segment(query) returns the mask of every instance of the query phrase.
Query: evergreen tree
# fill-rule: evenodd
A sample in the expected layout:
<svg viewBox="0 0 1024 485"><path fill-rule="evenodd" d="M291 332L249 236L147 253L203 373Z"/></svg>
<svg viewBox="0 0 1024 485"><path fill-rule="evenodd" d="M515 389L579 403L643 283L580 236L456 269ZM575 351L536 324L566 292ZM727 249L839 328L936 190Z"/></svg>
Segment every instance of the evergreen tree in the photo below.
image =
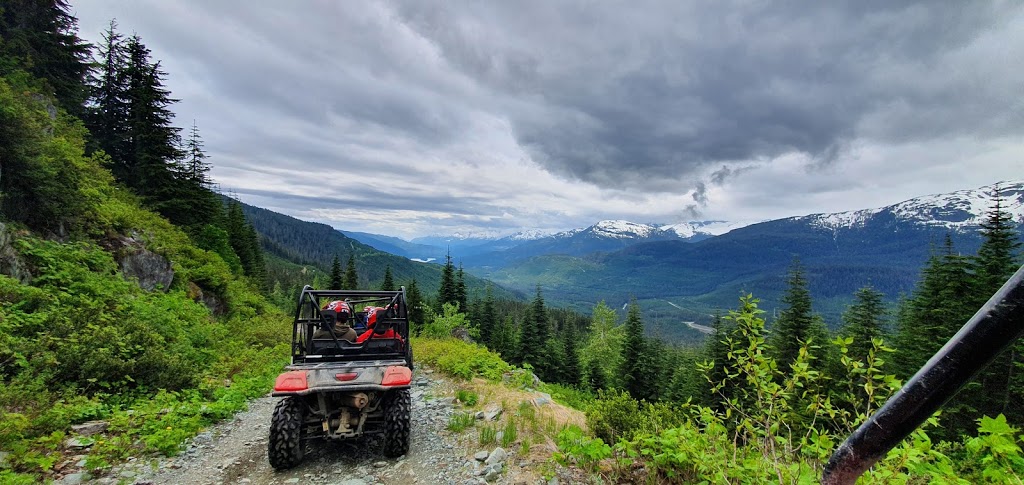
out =
<svg viewBox="0 0 1024 485"><path fill-rule="evenodd" d="M493 289L490 283L488 283L485 290L485 296L478 316L475 321L479 323L480 336L480 340L491 349L496 349L493 345L498 324L494 306L494 302Z"/></svg>
<svg viewBox="0 0 1024 485"><path fill-rule="evenodd" d="M459 303L456 286L454 266L449 252L446 256L446 262L442 270L442 276L438 292L437 303L437 308L439 312L445 303L454 304ZM464 310L466 308L459 306Z"/></svg>
<svg viewBox="0 0 1024 485"><path fill-rule="evenodd" d="M922 365L952 337L974 312L967 300L972 289L968 259L955 251L951 238L947 234L942 250L932 254L922 273L922 279L911 298L907 302L907 308L902 312L896 337L897 351L893 358L899 378L906 379L913 375ZM945 428L935 431L938 436L951 439L963 432L975 429L979 389L976 381L963 388L945 407L942 420Z"/></svg>
<svg viewBox="0 0 1024 485"><path fill-rule="evenodd" d="M343 275L339 258L336 253L333 258L330 273L330 282L329 289L340 289L344 288L343 283Z"/></svg>
<svg viewBox="0 0 1024 485"><path fill-rule="evenodd" d="M461 263L455 275L455 297L461 308L466 309L468 308L467 295L467 290L464 271Z"/></svg>
<svg viewBox="0 0 1024 485"><path fill-rule="evenodd" d="M117 23L111 19L108 29L103 33L103 41L99 49L98 69L99 74L94 80L91 91L90 108L86 120L93 142L92 149L102 149L114 160L124 160L128 157L129 146L127 138L129 111L129 103L127 98L128 84L125 74L127 63L127 54L123 37L117 30Z"/></svg>
<svg viewBox="0 0 1024 485"><path fill-rule="evenodd" d="M640 360L639 372L640 378L633 386L640 398L652 402L660 400L667 397L666 376L672 376L667 366L669 350L661 339L650 338L644 340Z"/></svg>
<svg viewBox="0 0 1024 485"><path fill-rule="evenodd" d="M84 105L88 94L87 83L91 70L89 59L91 46L78 37L77 19L69 13L70 6L66 0L5 0L0 8L0 75L7 76L18 70L23 70L45 83L45 92L55 98L62 108L74 116L82 117Z"/></svg>
<svg viewBox="0 0 1024 485"><path fill-rule="evenodd" d="M256 267L256 258L249 234L249 226L242 210L241 205L237 202L232 200L227 203L225 222L225 229L232 249L239 258L244 274L251 276Z"/></svg>
<svg viewBox="0 0 1024 485"><path fill-rule="evenodd" d="M791 364L796 360L802 346L809 341L813 341L812 345L824 345L827 339L823 324L817 316L812 313L812 304L807 282L801 264L795 257L790 268L786 293L781 300L785 306L778 317L772 330L770 343L773 350L773 355L780 369L785 373L789 372Z"/></svg>
<svg viewBox="0 0 1024 485"><path fill-rule="evenodd" d="M1018 268L1021 243L1011 214L1005 211L1002 196L998 185L992 192L993 204L981 226L982 244L972 262L971 266L975 279L975 288L972 293L972 308L980 308ZM1024 369L1024 343L1019 342L998 356L981 373L977 378L985 392L973 394L978 400L977 406L980 412L990 416L1004 414L1013 423L1024 423L1024 378L1021 374Z"/></svg>
<svg viewBox="0 0 1024 485"><path fill-rule="evenodd" d="M127 89L125 93L128 110L126 132L127 152L122 160L114 159L113 172L122 181L152 202L163 202L166 191L174 186L174 164L181 158L179 129L170 125L174 115L169 108L176 100L171 98L169 91L162 85L166 74L160 68L159 62L150 62L150 51L142 42L138 35L134 35L125 42L126 62L123 73Z"/></svg>
<svg viewBox="0 0 1024 485"><path fill-rule="evenodd" d="M551 371L545 366L548 362L545 355L546 346L549 338L548 323L548 317L541 291L538 284L535 298L531 304L527 318L523 321L520 330L520 336L518 358L519 362L531 365L542 379Z"/></svg>
<svg viewBox="0 0 1024 485"><path fill-rule="evenodd" d="M198 130L195 120L193 120L193 125L190 131L185 147L185 175L186 179L198 187L209 188L211 184L208 173L211 169L209 163L205 161L208 157L203 149L204 144Z"/></svg>
<svg viewBox="0 0 1024 485"><path fill-rule="evenodd" d="M855 303L851 305L843 315L844 326L841 333L845 336L852 337L853 341L848 350L849 356L858 361L866 361L868 354L872 348L872 339L884 337L885 329L885 318L887 313L883 301L883 294L869 285L858 290L855 295Z"/></svg>
<svg viewBox="0 0 1024 485"><path fill-rule="evenodd" d="M500 354L502 358L508 361L513 361L517 358L519 337L517 333L517 325L512 315L507 315L500 323L495 334L492 339L492 344L491 349Z"/></svg>
<svg viewBox="0 0 1024 485"><path fill-rule="evenodd" d="M582 382L582 370L578 350L578 332L573 324L569 323L564 326L563 335L563 349L564 356L562 362L562 377L561 382L571 386L579 386Z"/></svg>
<svg viewBox="0 0 1024 485"><path fill-rule="evenodd" d="M252 256L248 265L243 265L247 275L254 281L258 288L264 291L267 291L266 270L265 261L259 236L257 232L251 223L245 222L244 244L248 247L248 253Z"/></svg>
<svg viewBox="0 0 1024 485"><path fill-rule="evenodd" d="M394 283L390 265L386 265L385 272L383 279L380 289L383 291L395 291L395 285Z"/></svg>
<svg viewBox="0 0 1024 485"><path fill-rule="evenodd" d="M414 278L406 289L406 301L408 317L410 324L410 332L414 329L416 329L425 324L424 303L422 299L422 295Z"/></svg>
<svg viewBox="0 0 1024 485"><path fill-rule="evenodd" d="M621 374L623 381L623 387L635 399L641 399L646 397L648 387L643 381L645 374L643 367L644 363L644 327L641 317L640 308L635 298L630 301L625 327L625 337L622 347Z"/></svg>
<svg viewBox="0 0 1024 485"><path fill-rule="evenodd" d="M350 254L345 271L343 283L343 288L353 290L358 289L358 277L356 269L354 254Z"/></svg>

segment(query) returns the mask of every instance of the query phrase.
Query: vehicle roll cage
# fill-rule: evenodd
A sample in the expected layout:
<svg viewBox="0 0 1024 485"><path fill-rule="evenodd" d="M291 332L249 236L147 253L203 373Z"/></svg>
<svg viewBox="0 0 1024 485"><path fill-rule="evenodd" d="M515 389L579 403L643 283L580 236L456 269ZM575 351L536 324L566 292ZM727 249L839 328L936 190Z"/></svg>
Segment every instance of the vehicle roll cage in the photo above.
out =
<svg viewBox="0 0 1024 485"><path fill-rule="evenodd" d="M402 342L402 348L408 345L409 327L404 285L398 291L350 290L317 290L306 284L302 290L298 298L294 317L291 354L293 364L301 364L310 359L320 361L342 361L367 358L366 351L372 349L381 354L399 354L399 352L389 352L379 344L383 339L373 339L392 329ZM336 313L332 310L322 310L323 302L336 299L345 300L351 309L350 319L360 312L355 307L360 304L387 302L381 306L385 309L382 313L378 313L371 337L360 343L353 343L339 338L334 328ZM328 333L334 346L325 347L314 345L314 332L319 329Z"/></svg>

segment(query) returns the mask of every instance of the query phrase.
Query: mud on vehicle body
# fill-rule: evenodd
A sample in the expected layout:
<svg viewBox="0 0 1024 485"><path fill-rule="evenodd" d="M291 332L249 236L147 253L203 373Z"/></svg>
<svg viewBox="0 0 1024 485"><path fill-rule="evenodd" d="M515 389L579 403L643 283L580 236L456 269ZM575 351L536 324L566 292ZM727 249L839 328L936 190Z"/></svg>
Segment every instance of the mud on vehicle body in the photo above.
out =
<svg viewBox="0 0 1024 485"><path fill-rule="evenodd" d="M307 285L300 294L294 320L290 364L276 380L273 395L284 397L276 406L273 414L268 445L268 458L274 469L288 469L302 462L306 441L311 440L352 438L369 434L383 434L383 453L392 458L408 453L410 442L411 407L410 387L413 365L404 288L398 291L314 290ZM364 311L354 311L360 305L367 305Z"/></svg>

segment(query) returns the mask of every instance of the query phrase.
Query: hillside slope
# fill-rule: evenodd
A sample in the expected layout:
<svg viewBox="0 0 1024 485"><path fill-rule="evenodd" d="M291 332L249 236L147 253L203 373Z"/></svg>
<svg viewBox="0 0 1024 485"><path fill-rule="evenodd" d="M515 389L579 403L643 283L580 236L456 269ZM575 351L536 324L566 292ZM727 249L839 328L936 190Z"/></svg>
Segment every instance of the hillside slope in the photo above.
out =
<svg viewBox="0 0 1024 485"><path fill-rule="evenodd" d="M390 266L396 284L407 285L414 277L420 289L425 295L433 295L440 284L442 269L440 265L414 261L379 250L351 238L325 224L304 221L282 214L242 203L243 211L262 238L264 248L269 252L289 261L300 264L312 264L328 270L333 259L336 255L344 266L350 255L354 256L360 284L375 287L382 281L387 267ZM482 296L487 282L481 278L466 274L467 289L470 296ZM519 294L496 286L495 295L502 298L522 298Z"/></svg>

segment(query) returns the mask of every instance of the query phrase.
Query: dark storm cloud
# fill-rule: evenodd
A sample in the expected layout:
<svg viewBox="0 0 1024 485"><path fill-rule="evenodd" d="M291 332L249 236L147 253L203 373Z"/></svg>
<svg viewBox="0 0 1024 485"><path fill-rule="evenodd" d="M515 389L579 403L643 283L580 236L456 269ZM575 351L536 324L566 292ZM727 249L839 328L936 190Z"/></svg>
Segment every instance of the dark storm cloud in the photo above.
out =
<svg viewBox="0 0 1024 485"><path fill-rule="evenodd" d="M535 159L556 172L605 187L651 187L669 190L713 164L730 160L764 160L797 151L824 165L838 160L850 140L866 136L892 142L929 140L969 130L981 136L1003 136L1024 131L1024 112L1006 107L1023 77L1008 66L985 65L1000 74L996 82L971 69L976 55L999 57L999 45L984 46L984 35L1020 13L1020 3L997 3L813 2L670 2L629 4L548 2L469 5L411 3L402 11L409 25L438 45L450 63L499 94L536 102L529 109L507 110L517 137Z"/></svg>

